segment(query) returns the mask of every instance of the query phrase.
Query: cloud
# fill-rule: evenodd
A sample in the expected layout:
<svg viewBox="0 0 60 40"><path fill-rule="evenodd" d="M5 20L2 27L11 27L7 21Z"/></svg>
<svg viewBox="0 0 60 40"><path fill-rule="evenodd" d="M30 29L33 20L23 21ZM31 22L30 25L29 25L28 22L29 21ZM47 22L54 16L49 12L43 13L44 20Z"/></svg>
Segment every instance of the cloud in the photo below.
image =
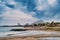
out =
<svg viewBox="0 0 60 40"><path fill-rule="evenodd" d="M1 21L0 21L0 24L17 24L17 23L25 24L25 23L31 23L37 20L44 20L44 21L49 21L49 20L52 21L52 20L60 20L59 18L60 18L60 16L58 14L60 14L60 3L59 4L57 0L2 0L0 1L0 13L1 15L0 15L0 19ZM57 16L56 15L57 15ZM58 17L57 17L58 16Z"/></svg>
<svg viewBox="0 0 60 40"><path fill-rule="evenodd" d="M46 21L51 22L51 21L60 22L60 15L59 17L60 13L58 13L53 16L45 18L42 18Z"/></svg>
<svg viewBox="0 0 60 40"><path fill-rule="evenodd" d="M35 21L37 21L37 18L35 18L31 15L27 13L25 13L25 12L18 9L12 9L7 7L6 10L5 14L3 14L3 19L5 20L2 20L2 24L15 24L20 23L20 24L33 23ZM33 13L33 12L32 11L32 13Z"/></svg>
<svg viewBox="0 0 60 40"><path fill-rule="evenodd" d="M53 16L55 17L52 17L52 19L58 22L60 22L60 15L59 17L60 13L57 14Z"/></svg>
<svg viewBox="0 0 60 40"><path fill-rule="evenodd" d="M24 6L21 3L17 3L14 0L5 0L4 3L1 4L4 4L4 7L1 8L4 8L5 12L3 12L3 14L1 16L3 19L1 21L0 25L5 25L8 24L9 26L10 24L13 25L14 24L20 23L20 24L33 23L34 21L37 21L38 19L32 16L36 13L32 11L30 12L28 11L27 6ZM5 7L5 8L4 8ZM1 18L0 19L1 19Z"/></svg>
<svg viewBox="0 0 60 40"><path fill-rule="evenodd" d="M37 2L37 6L36 9L39 10L47 10L51 7L53 7L57 5L57 1L55 0L37 0L36 4Z"/></svg>
<svg viewBox="0 0 60 40"><path fill-rule="evenodd" d="M36 4L35 0L14 0L16 3L21 4L23 5L21 6L26 6L27 7L27 11L29 11L30 12L35 10L36 5L35 2Z"/></svg>
<svg viewBox="0 0 60 40"><path fill-rule="evenodd" d="M6 19L10 19L10 18L14 20L20 20L21 19L26 20L30 20L28 19L34 20L32 16L27 14L20 10L11 10L5 14L4 13L4 17L8 18ZM28 18L28 16L29 16L29 17Z"/></svg>
<svg viewBox="0 0 60 40"><path fill-rule="evenodd" d="M44 21L48 21L51 20L49 21L55 20L53 21L58 20L59 20L60 15L59 17L59 15L57 15L58 17L56 18L54 17L55 15L60 13L60 5L59 7L60 2L58 5L58 0L37 0L36 3L37 4L36 9L37 10L36 13L36 17L40 19L43 19Z"/></svg>
<svg viewBox="0 0 60 40"><path fill-rule="evenodd" d="M58 0L48 0L48 4L53 5L51 6L56 5L57 1Z"/></svg>

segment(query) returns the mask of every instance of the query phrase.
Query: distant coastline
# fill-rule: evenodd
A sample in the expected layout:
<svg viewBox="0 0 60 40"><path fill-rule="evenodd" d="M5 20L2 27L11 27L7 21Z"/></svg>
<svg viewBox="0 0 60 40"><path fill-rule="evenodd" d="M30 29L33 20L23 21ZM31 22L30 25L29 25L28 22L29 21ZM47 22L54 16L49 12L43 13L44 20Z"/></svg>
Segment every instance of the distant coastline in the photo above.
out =
<svg viewBox="0 0 60 40"><path fill-rule="evenodd" d="M3 25L1 26L0 27L23 27L23 25Z"/></svg>

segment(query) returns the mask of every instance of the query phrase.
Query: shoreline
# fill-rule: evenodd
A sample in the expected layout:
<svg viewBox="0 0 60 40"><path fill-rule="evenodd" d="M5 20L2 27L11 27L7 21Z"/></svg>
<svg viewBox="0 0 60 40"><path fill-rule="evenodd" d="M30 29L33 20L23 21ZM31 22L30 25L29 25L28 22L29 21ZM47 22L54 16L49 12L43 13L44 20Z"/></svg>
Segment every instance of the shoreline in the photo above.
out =
<svg viewBox="0 0 60 40"><path fill-rule="evenodd" d="M0 40L37 40L41 38L52 37L59 37L60 39L60 34L50 34L46 33L48 34L41 34L29 35L21 36L23 35L19 36L21 35L14 36L10 36L4 37L0 37ZM56 31L48 31L51 32L58 32ZM43 30L42 29L42 31L43 31Z"/></svg>
<svg viewBox="0 0 60 40"><path fill-rule="evenodd" d="M59 31L55 31L47 30L27 30L29 31L24 31L18 32L20 31L16 32L7 32L7 34L5 35L0 36L1 37L5 37L16 36L31 36L38 35L47 34L51 35L50 34L52 35L53 33L55 35L60 34L60 32Z"/></svg>
<svg viewBox="0 0 60 40"><path fill-rule="evenodd" d="M36 40L40 38L45 38L45 37L60 37L60 31L55 31L50 29L49 30L40 30L39 27L38 28L36 27L34 31L34 27L33 30L30 30L30 31L28 30L29 32L21 33L21 34L9 34L8 36L5 37L0 37L0 40ZM29 27L27 29L32 29L32 27L31 28ZM42 29L45 29L45 28L42 28ZM36 29L39 29L39 30L36 30ZM13 35L11 36L11 35ZM32 32L31 31L32 31ZM39 32L40 31L40 32ZM15 35L15 36L14 35Z"/></svg>
<svg viewBox="0 0 60 40"><path fill-rule="evenodd" d="M54 35L44 34L40 34L42 35L38 35L26 36L16 36L4 37L0 37L0 40L37 40L39 38L51 37L60 37L60 35Z"/></svg>

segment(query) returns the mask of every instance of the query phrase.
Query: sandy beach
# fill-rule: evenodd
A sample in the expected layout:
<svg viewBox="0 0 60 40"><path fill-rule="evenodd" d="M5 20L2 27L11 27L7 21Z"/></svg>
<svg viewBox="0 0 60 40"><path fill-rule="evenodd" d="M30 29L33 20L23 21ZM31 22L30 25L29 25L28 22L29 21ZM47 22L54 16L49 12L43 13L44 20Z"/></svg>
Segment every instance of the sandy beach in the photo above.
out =
<svg viewBox="0 0 60 40"><path fill-rule="evenodd" d="M7 38L0 38L0 40L37 40L37 38L31 37L11 37Z"/></svg>
<svg viewBox="0 0 60 40"><path fill-rule="evenodd" d="M6 37L2 36L4 37L0 37L0 40L40 40L40 38L53 37L60 37L60 31L53 31L49 30L51 31L45 30L46 31L42 30L27 30L29 31L19 32L16 33L16 31L14 32L10 32L6 33L8 34ZM27 29L30 28L31 29L29 26ZM44 29L44 28L43 27L43 29ZM2 35L3 35L3 34L2 33Z"/></svg>
<svg viewBox="0 0 60 40"><path fill-rule="evenodd" d="M4 37L0 37L0 40L38 40L39 38L50 37L60 37L60 35L57 34L57 35L45 34L40 34L42 35L38 35L26 36L16 36Z"/></svg>

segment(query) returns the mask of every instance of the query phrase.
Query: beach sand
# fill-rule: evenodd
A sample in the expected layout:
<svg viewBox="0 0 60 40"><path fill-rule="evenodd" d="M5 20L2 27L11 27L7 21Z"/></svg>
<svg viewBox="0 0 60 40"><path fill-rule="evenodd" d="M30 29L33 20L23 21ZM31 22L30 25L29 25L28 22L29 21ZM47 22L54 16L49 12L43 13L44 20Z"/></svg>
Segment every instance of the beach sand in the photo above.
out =
<svg viewBox="0 0 60 40"><path fill-rule="evenodd" d="M54 35L46 34L40 34L42 35L38 35L28 36L21 36L23 37L19 36L15 36L5 37L0 37L0 40L38 40L39 38L50 37L60 37L60 35L56 34L58 35Z"/></svg>
<svg viewBox="0 0 60 40"><path fill-rule="evenodd" d="M37 40L37 38L31 37L12 37L8 38L0 38L0 40Z"/></svg>

